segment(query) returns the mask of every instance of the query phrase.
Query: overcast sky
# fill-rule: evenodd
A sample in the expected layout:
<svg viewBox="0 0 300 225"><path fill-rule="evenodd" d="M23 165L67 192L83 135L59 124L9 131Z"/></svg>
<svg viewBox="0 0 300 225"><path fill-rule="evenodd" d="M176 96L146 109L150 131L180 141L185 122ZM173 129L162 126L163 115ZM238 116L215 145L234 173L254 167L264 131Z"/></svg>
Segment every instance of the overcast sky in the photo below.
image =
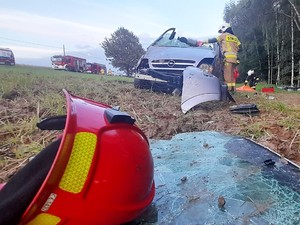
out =
<svg viewBox="0 0 300 225"><path fill-rule="evenodd" d="M15 55L17 64L25 64L34 65L51 66L50 56L57 54L63 54L63 44L66 50L66 54L71 54L80 57L84 57L90 62L97 62L106 64L109 69L108 63L105 58L104 52L99 44L103 41L105 37L108 37L120 27L124 27L138 36L144 49L155 39L168 28L175 27L180 35L195 38L206 36L215 36L219 27L223 22L223 13L225 4L229 0L211 0L207 1L199 0L172 1L166 0L109 0L105 1L101 0L87 0L83 1L67 0L54 0L50 1L34 0L12 0L1 2L0 13L0 47L7 47L12 49Z"/></svg>

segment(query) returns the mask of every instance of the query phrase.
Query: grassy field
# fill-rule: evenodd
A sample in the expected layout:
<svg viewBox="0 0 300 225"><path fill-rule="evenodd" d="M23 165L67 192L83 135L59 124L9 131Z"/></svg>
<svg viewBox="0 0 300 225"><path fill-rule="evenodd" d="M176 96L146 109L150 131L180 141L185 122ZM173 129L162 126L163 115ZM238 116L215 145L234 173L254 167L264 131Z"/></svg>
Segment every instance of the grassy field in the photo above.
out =
<svg viewBox="0 0 300 225"><path fill-rule="evenodd" d="M253 139L270 147L300 164L300 92L289 92L277 89L275 95L255 94L238 94L234 96L238 103L253 103L257 104L261 112L256 118L230 114L228 110L228 103L220 103L206 104L184 115L180 109L180 97L145 90L135 89L133 85L133 78L128 77L106 76L58 71L48 68L24 66L16 66L0 66L0 182L8 179L18 168L26 163L28 158L38 152L56 137L59 132L49 131L40 131L36 126L37 122L46 117L66 114L65 99L62 88L75 95L87 98L113 106L120 106L122 111L126 111L136 119L136 123L149 138L167 139L178 133L185 132L208 130L215 130L243 136ZM259 84L258 90L267 85ZM271 99L272 95L276 99Z"/></svg>
<svg viewBox="0 0 300 225"><path fill-rule="evenodd" d="M62 89L65 89L79 96L86 97L109 104L117 105L121 104L119 94L115 87L121 84L132 86L133 79L128 77L109 76L105 76L59 71L55 71L50 68L23 66L0 66L0 76L1 80L0 85L0 144L0 180L1 182L1 173L6 173L7 167L15 169L15 166L19 167L20 163L27 157L37 153L56 136L56 132L39 131L36 127L36 123L43 118L56 115L63 115L66 113L65 104L66 104Z"/></svg>

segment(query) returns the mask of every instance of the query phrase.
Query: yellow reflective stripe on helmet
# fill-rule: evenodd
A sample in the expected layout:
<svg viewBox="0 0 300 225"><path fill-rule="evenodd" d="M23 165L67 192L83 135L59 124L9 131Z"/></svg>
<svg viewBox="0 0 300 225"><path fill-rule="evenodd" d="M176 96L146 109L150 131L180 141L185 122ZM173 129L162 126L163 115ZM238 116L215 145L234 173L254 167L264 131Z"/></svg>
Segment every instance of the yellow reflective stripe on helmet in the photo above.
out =
<svg viewBox="0 0 300 225"><path fill-rule="evenodd" d="M55 225L57 224L62 220L58 217L50 214L44 213L40 213L42 214L39 214L32 220L28 223L25 225Z"/></svg>
<svg viewBox="0 0 300 225"><path fill-rule="evenodd" d="M93 158L95 150L97 140L97 136L95 134L86 132L81 132L76 134L71 154L66 168L62 178L59 184L59 188L65 191L77 194L77 193L81 192L87 178Z"/></svg>

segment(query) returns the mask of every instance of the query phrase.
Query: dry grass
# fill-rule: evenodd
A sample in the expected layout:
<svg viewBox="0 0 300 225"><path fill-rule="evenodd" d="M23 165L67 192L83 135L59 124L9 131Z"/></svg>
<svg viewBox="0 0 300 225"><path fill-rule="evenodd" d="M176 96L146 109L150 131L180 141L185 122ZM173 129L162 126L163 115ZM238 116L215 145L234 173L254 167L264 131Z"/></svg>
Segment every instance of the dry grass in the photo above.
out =
<svg viewBox="0 0 300 225"><path fill-rule="evenodd" d="M261 111L260 115L252 117L230 113L228 104L224 102L217 102L205 103L185 115L180 111L180 97L133 88L133 78L112 77L54 71L46 68L37 68L16 66L18 67L0 67L1 82L0 89L0 182L5 181L17 171L19 167L27 163L27 159L38 152L58 136L58 132L48 131L41 131L36 128L36 123L43 118L51 116L65 114L65 99L61 90L66 89L73 94L113 106L120 106L122 111L126 111L136 119L136 123L149 138L160 139L168 139L177 133L208 130L214 130L249 137L268 146L300 164L300 111L299 104L292 105L277 97L273 100L268 100L264 94L252 95L239 94L235 96L238 103L256 103Z"/></svg>

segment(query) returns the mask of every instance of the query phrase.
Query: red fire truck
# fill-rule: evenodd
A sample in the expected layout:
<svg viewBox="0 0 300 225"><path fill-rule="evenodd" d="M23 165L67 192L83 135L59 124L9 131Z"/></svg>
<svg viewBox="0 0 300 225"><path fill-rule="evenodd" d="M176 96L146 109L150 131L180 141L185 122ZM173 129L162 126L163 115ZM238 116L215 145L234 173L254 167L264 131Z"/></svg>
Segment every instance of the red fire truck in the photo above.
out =
<svg viewBox="0 0 300 225"><path fill-rule="evenodd" d="M96 63L87 63L86 66L86 71L85 71L86 73L99 74L104 74L102 75L106 74L106 66L102 64Z"/></svg>
<svg viewBox="0 0 300 225"><path fill-rule="evenodd" d="M7 48L0 48L0 64L11 65L15 65L15 60L14 55L11 49Z"/></svg>
<svg viewBox="0 0 300 225"><path fill-rule="evenodd" d="M51 58L52 64L52 68L58 70L63 70L77 72L84 72L86 69L86 59L76 57L68 55L62 56L64 55L56 55L52 57Z"/></svg>

